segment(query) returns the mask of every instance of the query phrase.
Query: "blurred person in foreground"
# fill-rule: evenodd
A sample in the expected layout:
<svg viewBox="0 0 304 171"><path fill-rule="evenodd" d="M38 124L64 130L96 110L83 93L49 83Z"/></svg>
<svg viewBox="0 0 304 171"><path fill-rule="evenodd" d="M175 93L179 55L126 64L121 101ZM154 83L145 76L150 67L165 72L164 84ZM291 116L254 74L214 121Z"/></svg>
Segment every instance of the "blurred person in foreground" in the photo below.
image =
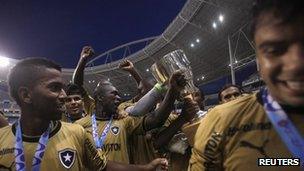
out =
<svg viewBox="0 0 304 171"><path fill-rule="evenodd" d="M303 170L304 154L304 142L303 138L304 132L304 44L304 15L303 2L299 0L256 0L253 9L253 21L252 30L261 77L266 82L266 88L258 93L246 96L218 106L211 110L202 121L195 137L195 143L188 170L200 171L203 170L272 170ZM259 162L259 158L268 158L276 166L258 166ZM293 160L287 164L286 160L280 162L277 158L283 159L290 158L299 158L298 162Z"/></svg>

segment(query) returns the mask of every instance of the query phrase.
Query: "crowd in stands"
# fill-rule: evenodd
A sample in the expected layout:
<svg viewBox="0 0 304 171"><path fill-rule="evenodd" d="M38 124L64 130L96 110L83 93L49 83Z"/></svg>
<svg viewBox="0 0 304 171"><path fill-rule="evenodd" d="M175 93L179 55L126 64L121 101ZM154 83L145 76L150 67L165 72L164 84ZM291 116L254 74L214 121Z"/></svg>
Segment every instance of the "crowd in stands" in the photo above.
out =
<svg viewBox="0 0 304 171"><path fill-rule="evenodd" d="M91 95L83 86L84 78L84 70L87 62L94 57L94 51L92 47L88 46L83 47L70 84L64 82L60 65L45 58L30 58L19 61L11 70L8 79L9 93L19 107L20 118L10 126L2 111L0 115L0 170L92 170L139 171L166 170L179 171L226 170L304 170L304 128L302 124L304 119L304 12L302 3L298 0L256 0L253 9L252 35L255 46L260 75L266 86L257 92L245 92L239 85L226 85L218 91L218 98L219 104L206 111L204 101L204 93L198 88L193 92L184 93L184 89L188 81L182 70L176 70L165 83L152 85L149 81L142 77L131 61L125 60L120 63L119 69L129 73L136 81L138 93L130 100L122 101L119 90L110 81L101 79ZM258 164L260 159L292 159L293 161L285 165L276 163L269 167ZM298 163L293 159L299 159Z"/></svg>

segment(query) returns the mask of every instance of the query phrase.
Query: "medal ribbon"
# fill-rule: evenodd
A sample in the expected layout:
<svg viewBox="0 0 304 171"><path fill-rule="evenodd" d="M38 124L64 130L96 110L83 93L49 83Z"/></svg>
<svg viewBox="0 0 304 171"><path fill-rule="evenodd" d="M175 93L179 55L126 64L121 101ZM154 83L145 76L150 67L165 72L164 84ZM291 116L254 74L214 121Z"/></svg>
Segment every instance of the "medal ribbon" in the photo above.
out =
<svg viewBox="0 0 304 171"><path fill-rule="evenodd" d="M26 169L25 160L23 143L22 139L22 135L20 123L20 121L19 119L16 123L16 140L15 149L14 151L15 155L16 171L25 171ZM40 169L40 165L42 161L43 156L46 148L49 137L49 133L51 129L51 123L48 128L42 135L39 140L34 156L32 163L32 171L39 171Z"/></svg>
<svg viewBox="0 0 304 171"><path fill-rule="evenodd" d="M97 128L96 117L94 113L91 117L92 121L92 129L93 133L92 135L95 142L96 147L97 149L101 149L102 148L106 137L110 129L111 124L113 119L113 114L110 119L106 125L99 139L98 132Z"/></svg>
<svg viewBox="0 0 304 171"><path fill-rule="evenodd" d="M302 167L304 167L304 140L303 138L298 131L285 112L278 103L271 96L265 88L263 91L262 97L264 105L264 108L268 117L273 125L276 131L280 136L283 141L293 155L295 157L300 158L301 166Z"/></svg>

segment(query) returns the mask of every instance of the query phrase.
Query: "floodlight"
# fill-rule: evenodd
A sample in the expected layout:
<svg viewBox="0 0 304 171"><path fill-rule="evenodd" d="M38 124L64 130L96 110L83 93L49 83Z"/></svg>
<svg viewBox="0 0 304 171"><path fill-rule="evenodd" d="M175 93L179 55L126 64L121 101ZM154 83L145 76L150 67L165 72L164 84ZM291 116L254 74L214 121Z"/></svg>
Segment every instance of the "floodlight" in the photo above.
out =
<svg viewBox="0 0 304 171"><path fill-rule="evenodd" d="M219 16L219 20L221 23L225 20L224 19L223 15L221 15Z"/></svg>
<svg viewBox="0 0 304 171"><path fill-rule="evenodd" d="M0 67L4 67L8 66L10 62L9 63L9 58L1 56L0 57Z"/></svg>

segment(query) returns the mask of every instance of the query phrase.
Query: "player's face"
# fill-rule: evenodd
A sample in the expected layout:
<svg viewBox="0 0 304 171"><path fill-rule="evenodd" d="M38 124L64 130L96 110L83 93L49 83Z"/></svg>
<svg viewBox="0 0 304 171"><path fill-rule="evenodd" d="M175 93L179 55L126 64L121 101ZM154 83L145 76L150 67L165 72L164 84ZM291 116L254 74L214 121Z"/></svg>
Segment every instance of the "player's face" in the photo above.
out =
<svg viewBox="0 0 304 171"><path fill-rule="evenodd" d="M204 108L204 99L202 99L201 94L200 92L195 92L191 95L193 96L193 100L197 102L201 110L205 109Z"/></svg>
<svg viewBox="0 0 304 171"><path fill-rule="evenodd" d="M236 87L230 87L221 92L221 103L225 103L233 100L240 96L241 94L240 90Z"/></svg>
<svg viewBox="0 0 304 171"><path fill-rule="evenodd" d="M68 95L65 101L66 111L69 115L73 115L75 116L82 115L83 111L83 104L84 106L83 100L81 96L82 95L75 94L73 95Z"/></svg>
<svg viewBox="0 0 304 171"><path fill-rule="evenodd" d="M110 85L106 85L102 88L104 89L103 102L103 108L107 113L111 114L115 114L117 113L117 109L121 101L121 99L119 95L118 91L114 86Z"/></svg>
<svg viewBox="0 0 304 171"><path fill-rule="evenodd" d="M273 16L270 12L266 12L259 17L259 22L256 28L254 39L256 46L256 50L258 58L258 63L260 67L260 73L268 88L272 96L280 103L296 106L304 106L304 30L304 17L303 15L294 19L292 23L283 23L279 17Z"/></svg>
<svg viewBox="0 0 304 171"><path fill-rule="evenodd" d="M42 71L40 79L36 81L35 85L33 85L30 91L31 96L32 108L39 113L39 117L44 118L50 120L57 120L61 119L61 115L65 110L64 100L65 102L66 94L64 90L63 91L64 86L64 82L60 71L53 69L48 68L43 71Z"/></svg>

